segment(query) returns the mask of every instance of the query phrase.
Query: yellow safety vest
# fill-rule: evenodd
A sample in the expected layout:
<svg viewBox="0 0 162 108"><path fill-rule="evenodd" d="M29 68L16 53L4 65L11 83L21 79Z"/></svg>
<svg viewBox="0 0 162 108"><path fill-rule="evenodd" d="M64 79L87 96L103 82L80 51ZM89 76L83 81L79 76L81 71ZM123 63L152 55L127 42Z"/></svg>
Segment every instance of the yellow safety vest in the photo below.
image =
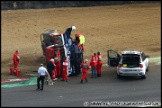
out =
<svg viewBox="0 0 162 108"><path fill-rule="evenodd" d="M85 38L82 34L80 37L79 35L80 44L84 44L85 42Z"/></svg>

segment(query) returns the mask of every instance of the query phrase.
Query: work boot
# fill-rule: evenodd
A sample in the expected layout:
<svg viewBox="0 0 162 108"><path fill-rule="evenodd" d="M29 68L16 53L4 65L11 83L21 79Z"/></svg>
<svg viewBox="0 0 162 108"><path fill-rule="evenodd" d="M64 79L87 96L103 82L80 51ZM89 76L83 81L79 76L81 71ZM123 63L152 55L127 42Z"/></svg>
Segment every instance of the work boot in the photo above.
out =
<svg viewBox="0 0 162 108"><path fill-rule="evenodd" d="M86 81L85 79L86 83L88 82L87 78Z"/></svg>
<svg viewBox="0 0 162 108"><path fill-rule="evenodd" d="M82 79L80 83L83 83L83 81Z"/></svg>

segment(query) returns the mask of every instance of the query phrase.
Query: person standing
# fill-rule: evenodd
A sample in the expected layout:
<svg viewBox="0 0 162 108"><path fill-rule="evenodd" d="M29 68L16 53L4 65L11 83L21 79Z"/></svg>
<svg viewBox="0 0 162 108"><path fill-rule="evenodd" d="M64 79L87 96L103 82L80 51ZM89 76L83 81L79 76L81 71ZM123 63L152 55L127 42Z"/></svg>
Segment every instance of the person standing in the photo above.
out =
<svg viewBox="0 0 162 108"><path fill-rule="evenodd" d="M55 59L51 58L47 65L47 70L49 74L51 79L53 80L53 72L55 69L54 60Z"/></svg>
<svg viewBox="0 0 162 108"><path fill-rule="evenodd" d="M60 77L60 71L61 63L60 54L60 50L58 48L58 53L59 54L55 55L55 61L56 69L57 77Z"/></svg>
<svg viewBox="0 0 162 108"><path fill-rule="evenodd" d="M81 64L80 68L81 66L82 72L82 76L80 84L81 82L82 84L85 78L86 83L87 81L88 83L87 73L89 69L89 67L88 60L86 58L85 61Z"/></svg>
<svg viewBox="0 0 162 108"><path fill-rule="evenodd" d="M60 81L64 81L64 80L68 81L69 79L67 75L68 67L68 61L66 57L64 57L63 66L62 76L62 80Z"/></svg>
<svg viewBox="0 0 162 108"><path fill-rule="evenodd" d="M97 66L97 76L100 77L101 77L102 67L102 57L100 52L97 52L97 59L98 57Z"/></svg>
<svg viewBox="0 0 162 108"><path fill-rule="evenodd" d="M67 28L65 32L63 33L64 41L64 46L66 47L63 47L65 51L65 55L67 56L68 63L69 61L68 66L69 69L68 74L72 73L71 72L70 70L71 66L70 60L71 62L70 58L71 52L72 54L71 50L73 42L73 40L71 36L71 32L74 30L76 30L76 27L74 26L70 26L72 27Z"/></svg>
<svg viewBox="0 0 162 108"><path fill-rule="evenodd" d="M96 79L97 75L97 59L96 54L95 52L91 59L90 64L92 73L92 77L91 75L92 79L94 76Z"/></svg>
<svg viewBox="0 0 162 108"><path fill-rule="evenodd" d="M78 46L79 49L83 52L84 52L84 47L85 39L84 35L80 34L82 33L79 33L75 34L75 41Z"/></svg>
<svg viewBox="0 0 162 108"><path fill-rule="evenodd" d="M66 38L69 39L71 35L71 32L74 30L76 30L76 26L72 26L68 28L67 28L65 32L64 31L64 35L66 35Z"/></svg>
<svg viewBox="0 0 162 108"><path fill-rule="evenodd" d="M43 90L44 82L45 76L47 73L48 77L50 76L47 70L43 65L44 64L40 64L40 68L39 66L38 71L37 85L37 90ZM41 89L40 86L40 80L41 82Z"/></svg>
<svg viewBox="0 0 162 108"><path fill-rule="evenodd" d="M68 47L70 47L68 46L72 44L71 32L74 30L76 30L76 27L74 26L70 26L72 27L67 28L63 35L65 42L65 46Z"/></svg>
<svg viewBox="0 0 162 108"><path fill-rule="evenodd" d="M20 59L19 54L19 50L16 50L14 54L13 55L13 59L14 69L18 69L18 67Z"/></svg>

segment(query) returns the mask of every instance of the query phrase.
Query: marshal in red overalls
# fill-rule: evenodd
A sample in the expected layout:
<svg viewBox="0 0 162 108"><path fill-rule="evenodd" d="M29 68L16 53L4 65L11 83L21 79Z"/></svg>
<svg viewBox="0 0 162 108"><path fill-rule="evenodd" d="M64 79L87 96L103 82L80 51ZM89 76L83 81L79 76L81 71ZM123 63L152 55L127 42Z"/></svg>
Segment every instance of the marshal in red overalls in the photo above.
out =
<svg viewBox="0 0 162 108"><path fill-rule="evenodd" d="M56 71L56 75L57 74L56 76L58 77L61 76L60 73L61 62L60 59L60 50L58 48L58 53L55 58Z"/></svg>
<svg viewBox="0 0 162 108"><path fill-rule="evenodd" d="M85 78L86 83L88 80L87 75L88 69L89 71L89 66L88 61L89 60L85 59L85 62L82 63L80 67L81 67L82 71L82 75L81 82L82 84Z"/></svg>
<svg viewBox="0 0 162 108"><path fill-rule="evenodd" d="M97 66L97 76L100 77L101 77L102 67L102 57L100 53L101 52L97 52L97 59L98 57Z"/></svg>
<svg viewBox="0 0 162 108"><path fill-rule="evenodd" d="M17 49L13 55L13 59L14 69L18 69L19 62L20 58L18 53L19 51Z"/></svg>
<svg viewBox="0 0 162 108"><path fill-rule="evenodd" d="M68 81L69 79L67 75L68 67L68 61L65 56L63 63L63 67L62 76L62 80L60 81L64 81L64 80Z"/></svg>

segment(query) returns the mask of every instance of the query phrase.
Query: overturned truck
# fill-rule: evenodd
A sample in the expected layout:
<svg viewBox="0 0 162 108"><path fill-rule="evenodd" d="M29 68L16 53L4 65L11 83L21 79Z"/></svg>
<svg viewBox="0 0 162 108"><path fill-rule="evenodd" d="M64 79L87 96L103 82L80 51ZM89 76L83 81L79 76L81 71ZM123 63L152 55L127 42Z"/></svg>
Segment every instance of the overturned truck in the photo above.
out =
<svg viewBox="0 0 162 108"><path fill-rule="evenodd" d="M84 36L81 36L75 35L75 39L72 39L70 35L71 35L72 30L74 30L76 29L75 26L73 26L66 29L65 33L62 34L57 32L57 30L48 30L44 32L40 35L41 47L42 47L43 55L44 55L46 59L46 63L48 63L52 57L53 58L55 59L55 64L58 65L59 68L58 69L56 68L58 72L57 73L57 77L60 77L62 73L62 68L63 58L66 57L67 57L69 65L68 66L68 70L67 74L68 76L72 76L77 75L81 73L80 66L80 65L83 61L83 47L80 47L80 45L84 46L83 45L85 41L85 40ZM78 43L79 41L79 45Z"/></svg>

